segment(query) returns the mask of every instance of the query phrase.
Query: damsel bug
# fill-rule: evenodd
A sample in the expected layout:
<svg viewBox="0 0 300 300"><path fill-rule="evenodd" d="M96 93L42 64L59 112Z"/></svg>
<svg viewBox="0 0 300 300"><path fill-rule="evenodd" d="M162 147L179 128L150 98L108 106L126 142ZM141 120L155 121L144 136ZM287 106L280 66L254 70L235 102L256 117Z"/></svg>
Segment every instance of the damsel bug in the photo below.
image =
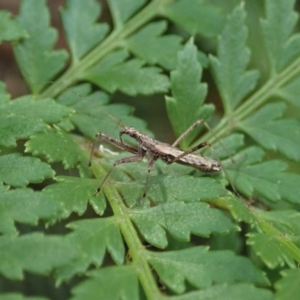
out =
<svg viewBox="0 0 300 300"><path fill-rule="evenodd" d="M106 175L96 192L99 193L106 180L116 165L140 161L144 158L146 154L150 156L150 159L148 165L148 171L142 200L146 195L149 176L155 161L160 158L163 161L168 164L177 163L193 167L194 168L206 173L215 173L221 170L221 163L205 156L193 154L193 152L210 144L207 142L203 142L192 148L186 151L183 151L176 147L184 137L190 133L194 128L203 123L205 124L205 120L197 120L171 145L158 141L140 132L132 127L124 127L119 131L120 141L101 132L96 135L97 139L102 139L134 155L129 157L123 158L116 161ZM137 141L138 145L134 146L124 143L122 137L124 134L129 136ZM95 145L95 142L91 152L90 165Z"/></svg>

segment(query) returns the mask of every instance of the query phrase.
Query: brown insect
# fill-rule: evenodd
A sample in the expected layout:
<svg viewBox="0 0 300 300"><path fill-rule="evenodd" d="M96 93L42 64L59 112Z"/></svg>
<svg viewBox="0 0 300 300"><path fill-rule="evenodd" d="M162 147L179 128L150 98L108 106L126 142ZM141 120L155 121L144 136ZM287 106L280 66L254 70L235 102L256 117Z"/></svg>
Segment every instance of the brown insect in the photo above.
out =
<svg viewBox="0 0 300 300"><path fill-rule="evenodd" d="M101 132L96 135L97 140L102 139L124 150L133 154L132 156L120 159L115 162L102 181L96 193L99 193L105 182L115 166L122 164L136 162L142 160L146 154L150 156L150 160L148 164L148 172L144 189L143 198L146 196L149 176L155 161L159 158L167 164L177 163L190 166L205 173L215 173L221 170L221 163L205 156L193 154L193 152L210 144L207 142L203 142L192 148L186 151L183 151L176 147L184 137L190 133L194 128L203 123L205 124L205 120L197 120L171 145L156 140L140 132L132 127L123 127L119 132L120 140L118 140ZM137 141L138 145L134 146L124 143L122 137L124 134L129 136ZM91 153L90 164L91 166L91 161L95 144L94 145Z"/></svg>

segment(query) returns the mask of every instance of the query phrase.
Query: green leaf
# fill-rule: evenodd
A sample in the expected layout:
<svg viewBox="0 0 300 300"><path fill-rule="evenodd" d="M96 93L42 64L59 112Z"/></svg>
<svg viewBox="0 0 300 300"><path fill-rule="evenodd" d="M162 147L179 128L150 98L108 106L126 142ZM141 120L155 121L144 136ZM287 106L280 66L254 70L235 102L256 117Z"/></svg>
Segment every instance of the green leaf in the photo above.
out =
<svg viewBox="0 0 300 300"><path fill-rule="evenodd" d="M292 35L296 20L290 0L282 13L287 19L279 25L267 14L270 34L282 41L282 56L275 59L275 70L266 78L264 56L253 48L265 49L257 27L251 27L261 14L262 2L244 4L248 12L247 20L242 3L228 16L226 26L221 12L232 11L233 1L184 0L125 1L107 0L114 29L105 37L105 25L98 23L100 15L98 0L68 0L62 13L71 55L70 63L53 83L64 64L53 49L55 40L44 1L24 0L20 15L28 24L28 38L19 44L23 68L39 85L34 93L40 93L44 84L50 85L38 97L26 96L12 101L0 81L0 164L8 165L0 176L0 273L11 279L21 278L23 273L38 273L38 281L56 280L56 284L68 280L60 290L50 286L49 296L79 299L229 299L273 299L280 291L297 293L297 274L280 290L274 285L282 268L295 268L300 261L299 182L298 165L294 162L289 165L288 157L297 160L299 118L293 106L285 111L282 104L265 104L280 97L298 106L299 61L298 34ZM114 146L99 140L95 142L92 168L87 165L92 142L85 138L92 139L97 132L103 132L118 140L121 126L132 126L152 137L145 122L132 116L135 107L138 116L146 105L123 105L122 92L131 95L167 92L168 113L177 137L200 118L215 126L200 139L215 146L202 149L207 157L222 159L222 171L214 175L201 173L188 166L177 164L167 165L159 158L147 178L148 157L136 164L122 164L113 169L100 192L96 192L107 173L116 161L133 154L115 152ZM198 57L217 52L210 62L218 68L220 96L226 95L229 109L219 108L213 117L213 104L204 106L206 87L201 78L205 64ZM187 135L181 146L187 149L198 144L201 130L206 131L203 124ZM29 185L33 189L10 188L6 180L13 178L20 182L37 177L43 183ZM45 180L40 161L35 155L41 155L45 162L50 162L58 177ZM185 46L179 42L186 39L186 31L196 33L197 43L207 54L199 52L190 40ZM258 74L250 70L249 63L256 63L264 76L257 91L253 91ZM246 21L250 33L255 33L257 44L251 45L252 58L246 44L247 34ZM18 282L11 282L8 291L18 291L15 297L28 294ZM60 237L51 236L21 235L30 230L59 233ZM163 137L167 129L160 123L159 132L162 141L174 140L172 136ZM214 49L216 40L202 37L215 36L223 29L218 50ZM267 2L274 16L280 11L275 3ZM138 141L127 135L123 141L136 146ZM263 235L248 238L253 247L246 246L248 232ZM84 83L90 74L99 87ZM263 273L266 269L272 285L266 287L267 280ZM172 88L169 94L169 70L175 70L170 76ZM23 286L33 278L30 274L22 282ZM249 256L257 261L255 268L250 261ZM98 89L106 90L116 95L109 95ZM63 296L56 294L67 288ZM165 16L174 21L167 24ZM295 120L282 117L294 115ZM261 145L253 147L259 138ZM279 7L283 5L282 0L277 0ZM37 294L40 290L34 289L31 294ZM244 258L232 253L243 253ZM212 250L202 249L203 244ZM252 131L252 136L242 126ZM141 199L146 188L146 198ZM278 33L270 32L279 27ZM210 95L216 95L211 88Z"/></svg>
<svg viewBox="0 0 300 300"><path fill-rule="evenodd" d="M15 222L23 223L33 225L37 225L39 220L42 219L46 221L51 220L55 216L56 216L61 209L60 205L52 200L49 196L42 192L35 192L30 189L13 189L15 190L10 190L0 193L0 231L4 234L17 234L17 231L14 225L14 221Z"/></svg>
<svg viewBox="0 0 300 300"><path fill-rule="evenodd" d="M196 203L170 202L171 203L162 204L158 206L147 209L133 209L129 211L130 217L139 229L143 237L151 244L159 248L165 248L168 244L165 230L167 230L173 237L182 241L189 241L191 234L207 237L212 233L226 233L237 228L236 227L229 218L228 218L219 210L211 208L205 203Z"/></svg>
<svg viewBox="0 0 300 300"><path fill-rule="evenodd" d="M207 201L214 200L219 197L225 196L229 193L223 186L212 178L189 176L184 173L190 172L190 168L178 169L182 166L174 166L158 164L158 161L155 165L160 171L161 175L155 175L154 170L151 174L148 182L147 197L153 202L157 204L172 201L188 202ZM126 202L127 206L132 207L136 205L141 200L143 189L145 188L146 172L146 165L141 163L130 166L119 167L125 174L130 173L130 177L129 182L126 175L121 177L119 173L117 178L115 175L114 179L118 181L116 185L118 189L124 197ZM131 182L134 177L135 181ZM184 174L180 174L181 171Z"/></svg>
<svg viewBox="0 0 300 300"><path fill-rule="evenodd" d="M235 220L239 222L243 221L252 225L256 224L256 220L246 203L241 199L237 197L233 196L228 196L226 197L221 197L216 200L212 201L212 203L216 204L218 207L228 209L231 213Z"/></svg>
<svg viewBox="0 0 300 300"><path fill-rule="evenodd" d="M25 79L31 90L34 94L38 94L49 81L63 68L67 58L67 53L63 50L59 50L53 51L52 48L57 38L57 34L55 30L49 26L49 13L45 5L45 0L27 0L21 2L20 13L18 20L24 27L27 30L29 37L14 46L14 51L18 64Z"/></svg>
<svg viewBox="0 0 300 300"><path fill-rule="evenodd" d="M1 274L10 279L15 280L19 280L23 279L23 271L27 271L39 274L47 274L52 270L64 264L65 260L70 260L77 255L75 250L63 237L55 236L46 236L40 233L32 233L34 234L29 234L18 237L14 236L0 236L0 250L1 254L0 259L0 270Z"/></svg>
<svg viewBox="0 0 300 300"><path fill-rule="evenodd" d="M210 251L205 247L195 247L187 249L178 251L166 252L154 252L149 255L149 261L162 281L175 293L183 293L186 289L185 284L185 280L198 289L204 289L214 284L224 283L228 284L236 282L249 282L267 286L268 281L264 274L253 265L249 259L235 256L233 252L229 251Z"/></svg>
<svg viewBox="0 0 300 300"><path fill-rule="evenodd" d="M181 37L174 35L161 35L166 31L167 27L167 23L163 21L151 23L145 26L139 31L127 40L126 42L130 51L150 64L159 64L166 69L170 70L174 68L176 64L176 60L177 52L182 48L181 43Z"/></svg>
<svg viewBox="0 0 300 300"><path fill-rule="evenodd" d="M295 265L293 258L291 255L278 238L274 237L269 234L261 233L252 233L248 235L249 239L247 240L247 244L252 246L255 252L263 261L269 268L273 269L279 266L283 267L286 263L290 267L294 267Z"/></svg>
<svg viewBox="0 0 300 300"><path fill-rule="evenodd" d="M79 285L72 289L72 293L74 296L70 299L75 300L81 300L87 299L91 300L108 299L129 299L136 300L140 299L139 294L138 283L138 279L134 270L134 269L128 266L119 266L117 267L109 267L89 272L88 275L90 278L80 283Z"/></svg>
<svg viewBox="0 0 300 300"><path fill-rule="evenodd" d="M286 108L285 104L281 102L277 103L271 103L266 105L257 112L243 121L239 127L245 132L246 132L264 148L270 150L277 150L291 159L298 161L300 161L300 155L299 151L300 147L300 122L296 119L281 119Z"/></svg>
<svg viewBox="0 0 300 300"><path fill-rule="evenodd" d="M85 162L87 160L82 151L78 146L72 139L72 138L63 131L58 128L54 130L50 130L43 132L35 134L31 136L30 140L26 142L25 146L26 148L25 152L31 152L32 154L37 156L40 155L45 157L49 163L62 162L66 170L73 167L80 162Z"/></svg>
<svg viewBox="0 0 300 300"><path fill-rule="evenodd" d="M0 295L0 300L48 300L49 298L42 297L36 296L31 297L27 297L21 294L15 293L5 293Z"/></svg>
<svg viewBox="0 0 300 300"><path fill-rule="evenodd" d="M220 140L216 143L214 143L213 148L209 146L205 152L206 156L213 157L217 155L214 153L218 153L217 154L218 159L222 159L227 158L233 155L238 152L238 149L242 147L244 144L244 135L242 134L233 133Z"/></svg>
<svg viewBox="0 0 300 300"><path fill-rule="evenodd" d="M291 210L284 211L284 210L279 211L267 212L256 210L254 210L255 215L260 225L260 229L271 237L274 241L275 247L277 242L277 245L277 252L272 257L275 262L269 262L269 264L273 263L272 268L277 267L277 264L283 265L285 261L289 266L293 268L295 264L293 260L300 262L300 247L299 241L300 229L299 225L300 215L298 212ZM268 255L267 261L272 256Z"/></svg>
<svg viewBox="0 0 300 300"><path fill-rule="evenodd" d="M66 3L66 8L61 10L61 16L63 25L65 30L69 45L72 56L73 63L74 65L78 64L80 58L82 57L99 43L104 37L107 33L109 28L107 24L95 24L95 21L99 18L100 12L101 7L99 3L94 0L82 1L78 0L76 1L72 0L68 0Z"/></svg>
<svg viewBox="0 0 300 300"><path fill-rule="evenodd" d="M297 300L298 296L300 293L300 288L299 284L300 276L300 271L299 269L287 270L289 269L281 271L282 278L275 283L276 293L276 300Z"/></svg>
<svg viewBox="0 0 300 300"><path fill-rule="evenodd" d="M166 17L170 19L184 29L191 35L200 34L209 37L216 36L221 30L223 25L224 19L219 10L216 6L209 5L207 1L201 0L180 0L175 2L171 5L166 6L162 12Z"/></svg>
<svg viewBox="0 0 300 300"><path fill-rule="evenodd" d="M6 105L1 107L1 114L14 114L20 116L24 116L30 118L37 118L41 119L45 122L51 124L57 123L63 119L67 117L73 112L68 108L62 105L57 104L54 100L50 99L41 99L37 100L35 97L30 95L31 96L24 96L13 101L11 101Z"/></svg>
<svg viewBox="0 0 300 300"><path fill-rule="evenodd" d="M289 240L293 241L297 241L298 237L300 233L300 213L294 210L274 210L276 211L260 212L259 214L259 218L264 220L272 224L272 226L276 228L281 231L283 235L288 235Z"/></svg>
<svg viewBox="0 0 300 300"><path fill-rule="evenodd" d="M106 2L108 2L112 16L114 23L115 28L118 29L123 26L123 25L137 10L143 6L146 1L144 0L124 0L120 1L116 0L109 0Z"/></svg>
<svg viewBox="0 0 300 300"><path fill-rule="evenodd" d="M261 148L253 146L241 151L231 158L223 162L223 164L234 186L243 194L251 198L255 191L270 201L274 202L283 199L292 202L299 203L299 198L295 192L299 190L297 183L300 179L300 175L284 172L287 168L287 164L280 160L273 160L260 163L265 153Z"/></svg>
<svg viewBox="0 0 300 300"><path fill-rule="evenodd" d="M111 93L115 92L118 90L126 94L133 96L139 94L143 94L147 95L157 93L166 92L169 87L168 77L162 74L160 74L162 70L156 67L144 67L144 61L137 59L132 59L125 61L127 55L123 50L110 54L94 67L88 70L83 76L83 77Z"/></svg>
<svg viewBox="0 0 300 300"><path fill-rule="evenodd" d="M168 115L177 137L179 136L193 124L196 120L201 119L207 120L211 115L213 111L213 105L203 105L204 99L207 93L207 85L199 82L202 75L202 68L197 59L197 48L194 46L192 38L185 46L183 50L178 55L177 68L171 72L171 81L172 97L166 97L166 103ZM189 144L199 132L196 130L188 135L188 142L185 143L185 146Z"/></svg>
<svg viewBox="0 0 300 300"><path fill-rule="evenodd" d="M44 163L40 159L32 157L27 157L23 156L19 153L13 153L6 155L0 156L0 181L4 182L9 185L17 187L23 187L31 183L35 183L42 182L46 178L52 178L55 174L55 173L48 164Z"/></svg>
<svg viewBox="0 0 300 300"><path fill-rule="evenodd" d="M20 116L13 114L5 115L1 115L0 111L0 144L7 147L11 147L16 146L16 141L20 139L26 139L35 133L39 132L47 128L47 125L41 120L37 118L31 118Z"/></svg>
<svg viewBox="0 0 300 300"><path fill-rule="evenodd" d="M1 96L3 97L0 101L0 114L2 115L1 119L0 126L3 131L2 137L4 146L10 146L15 145L15 139L23 138L27 138L34 133L42 130L46 128L45 124L42 121L52 124L57 123L71 114L72 110L62 105L57 104L53 99L42 99L38 100L32 95L25 96L18 98L13 101L9 101L9 96L4 89L4 85L2 85L2 89Z"/></svg>
<svg viewBox="0 0 300 300"><path fill-rule="evenodd" d="M291 35L298 20L298 14L293 9L296 0L279 0L275 2L271 0L266 0L266 19L261 22L269 60L271 71L276 73L280 71L284 68L294 59L300 54L300 35L299 33Z"/></svg>
<svg viewBox="0 0 300 300"><path fill-rule="evenodd" d="M0 43L2 43L2 41L12 41L17 40L21 38L27 37L27 33L18 21L11 18L11 13L6 11L1 10L3 11L0 11Z"/></svg>
<svg viewBox="0 0 300 300"><path fill-rule="evenodd" d="M292 203L299 204L300 202L299 196L298 196L300 192L300 187L299 182L300 178L299 174L288 173L286 172L279 175L279 186L280 192L282 199L283 199Z"/></svg>
<svg viewBox="0 0 300 300"><path fill-rule="evenodd" d="M65 265L59 269L56 275L58 276L59 280L64 280L72 278L76 274L85 272L91 264L95 265L97 267L102 265L107 249L115 263L122 264L125 256L125 250L121 234L116 220L113 218L83 220L70 223L66 226L74 231L66 236L70 245L77 249L80 254L77 259L65 262Z"/></svg>
<svg viewBox="0 0 300 300"><path fill-rule="evenodd" d="M221 184L217 182L212 178L208 177L204 177L186 176L187 175L180 176L176 173L172 176L166 174L163 176L152 177L151 180L149 189L147 193L150 198L157 203L160 202L156 199L161 199L161 195L163 190L163 202L172 201L195 202L200 200L203 201L209 201L217 198L223 196L227 195L227 191Z"/></svg>
<svg viewBox="0 0 300 300"><path fill-rule="evenodd" d="M88 84L83 84L74 87L60 95L57 101L62 104L70 107L70 108L76 112L70 117L70 119L78 129L88 137L94 139L96 134L100 131L110 135L115 135L119 132L116 123L120 122L137 128L148 134L150 133L146 128L146 123L143 121L131 115L134 109L129 106L124 104L108 104L109 99L107 94L100 92L91 93L92 87Z"/></svg>
<svg viewBox="0 0 300 300"><path fill-rule="evenodd" d="M210 60L213 74L220 93L226 114L232 112L246 95L253 90L256 84L259 74L256 70L250 71L245 71L250 59L250 50L246 47L247 29L244 23L246 15L244 10L244 6L242 3L234 10L232 14L227 17L227 21L220 37L217 53L217 57L210 55Z"/></svg>
<svg viewBox="0 0 300 300"><path fill-rule="evenodd" d="M99 185L98 180L83 178L72 177L62 176L54 178L59 182L55 184L48 185L43 191L62 207L62 210L59 215L56 216L56 220L62 218L67 218L73 211L81 215L86 211L88 201L93 200L97 206L99 214L103 214L106 207L105 197L100 193L93 197Z"/></svg>
<svg viewBox="0 0 300 300"><path fill-rule="evenodd" d="M242 284L230 285L216 285L204 290L191 292L183 295L172 298L175 300L199 300L197 299L206 300L212 300L210 299L219 300L241 300L239 299L248 300L272 300L274 299L270 291L263 289L257 288L252 285L241 283Z"/></svg>

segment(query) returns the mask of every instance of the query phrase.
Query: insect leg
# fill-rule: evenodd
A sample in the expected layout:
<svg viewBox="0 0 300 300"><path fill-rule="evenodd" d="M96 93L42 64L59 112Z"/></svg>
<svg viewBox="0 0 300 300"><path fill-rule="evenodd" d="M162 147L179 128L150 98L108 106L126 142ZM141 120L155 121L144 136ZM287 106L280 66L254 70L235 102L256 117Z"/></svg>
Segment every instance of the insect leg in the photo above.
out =
<svg viewBox="0 0 300 300"><path fill-rule="evenodd" d="M172 144L173 147L179 144L184 137L189 134L192 130L198 126L203 123L205 127L209 130L211 130L209 126L203 119L200 119L195 122ZM179 160L183 157L207 145L211 147L211 149L215 155L216 157L217 155L210 143L206 142L204 142L188 150L176 157L168 163L170 164L175 162ZM218 160L217 160L223 170L228 181L231 187L237 196L238 195L239 195L226 170L223 166L219 158ZM222 148L225 149L225 152L228 152L225 146L221 143ZM233 159L231 158L230 158L233 163L234 163Z"/></svg>
<svg viewBox="0 0 300 300"><path fill-rule="evenodd" d="M96 194L98 194L102 188L102 187L110 174L114 168L115 167L120 164L130 163L134 162L139 161L145 156L145 152L141 152L143 153L139 153L133 156L128 157L117 160L110 169L107 173L100 185L97 189Z"/></svg>
<svg viewBox="0 0 300 300"><path fill-rule="evenodd" d="M193 130L198 126L201 124L203 124L206 128L207 130L212 131L212 130L205 120L201 119L200 119L195 122L183 133L181 135L172 145L174 147L178 145L182 140L185 137ZM224 144L220 142L220 144L223 149L225 153L228 152ZM212 146L212 145L207 142L207 145L210 146L210 147L212 151L215 155L217 158L217 156ZM203 147L197 148L198 146L193 147L191 150L195 148L196 150L201 148ZM194 151L191 151L191 152L179 157L179 159L184 156ZM230 158L233 163L235 162ZM177 159L177 157L175 161L179 160ZM217 160L220 162L220 159Z"/></svg>
<svg viewBox="0 0 300 300"><path fill-rule="evenodd" d="M93 144L92 149L90 155L89 163L89 167L90 167L92 163L92 159L95 148L97 143L102 139L106 140L106 141L115 146L121 149L129 152L134 154L138 154L139 152L137 148L133 146L126 144L116 139L105 134L100 132L101 133L97 133L96 137L96 141Z"/></svg>
<svg viewBox="0 0 300 300"><path fill-rule="evenodd" d="M179 137L172 145L172 147L174 147L178 145L182 140L184 138L192 131L198 126L203 123L206 124L206 122L202 119L200 119L198 120L191 125L186 131L182 133Z"/></svg>
<svg viewBox="0 0 300 300"><path fill-rule="evenodd" d="M98 135L103 139L117 147L121 149L129 152L135 154L140 153L140 151L135 147L128 144L124 143L121 141L114 138L103 133L99 133L96 135Z"/></svg>
<svg viewBox="0 0 300 300"><path fill-rule="evenodd" d="M146 180L143 194L142 198L142 202L144 198L145 198L148 186L148 184L150 173L153 167L154 163L155 162L157 158L153 157L152 157L149 162L148 167L147 177Z"/></svg>
<svg viewBox="0 0 300 300"><path fill-rule="evenodd" d="M203 142L190 149L184 152L176 157L174 157L170 162L169 160L168 164L171 164L178 161L179 160L183 157L198 150L199 149L200 149L208 145L209 146L211 146L210 143L206 142Z"/></svg>
<svg viewBox="0 0 300 300"><path fill-rule="evenodd" d="M124 143L118 140L103 133L98 133L96 136L97 139L93 145L90 157L89 166L91 166L91 164L92 158L96 143L101 139L103 139L112 144L115 146L134 154L133 156L121 159L116 161L106 175L97 190L96 193L97 194L99 193L103 185L112 171L114 167L120 164L135 162L141 160L145 155L145 151L141 151L141 150L133 146Z"/></svg>

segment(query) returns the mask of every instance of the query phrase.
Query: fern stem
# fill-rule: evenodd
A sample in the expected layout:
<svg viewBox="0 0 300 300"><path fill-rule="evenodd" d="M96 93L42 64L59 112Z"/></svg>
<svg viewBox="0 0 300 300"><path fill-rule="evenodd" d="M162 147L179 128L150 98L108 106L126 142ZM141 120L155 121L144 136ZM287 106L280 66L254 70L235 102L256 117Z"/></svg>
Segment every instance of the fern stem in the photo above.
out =
<svg viewBox="0 0 300 300"><path fill-rule="evenodd" d="M84 72L93 66L109 53L125 44L125 39L161 12L166 5L170 4L174 0L156 0L151 2L136 15L125 24L123 28L117 28L111 32L111 34L100 44L88 54L76 65L71 65L69 69L42 93L40 94L40 98L46 98L48 97L53 98L60 94L64 90L75 83L77 81L83 78Z"/></svg>
<svg viewBox="0 0 300 300"><path fill-rule="evenodd" d="M128 209L123 202L123 201L116 189L110 186L111 187L105 187L105 194L109 200L115 217L118 221L119 226L123 236L129 249L132 260L132 265L136 272L145 292L147 299L154 300L159 298L159 292L155 281L145 255L144 253L144 247L141 242L129 216Z"/></svg>
<svg viewBox="0 0 300 300"><path fill-rule="evenodd" d="M235 129L249 116L253 113L260 107L269 100L269 98L277 94L278 90L300 73L300 58L297 59L280 73L278 73L276 77L271 78L255 93L250 97L238 108L230 114L224 116L215 128L210 132L209 132L200 139L210 141L210 143L214 143L224 136L228 135L231 131ZM195 144L200 142L198 140Z"/></svg>
<svg viewBox="0 0 300 300"><path fill-rule="evenodd" d="M135 270L141 283L147 299L153 300L160 299L161 296L147 260L144 247L130 218L129 209L125 205L117 190L113 185L103 187L103 190L111 206L115 220L116 220L130 252L130 256L132 259L132 263L131 265ZM92 166L92 170L97 178L103 178L107 171L100 165L95 165L97 166Z"/></svg>
<svg viewBox="0 0 300 300"><path fill-rule="evenodd" d="M275 93L294 77L299 74L300 70L300 58L296 60L289 66L275 77L268 80L264 86L260 89L251 97L234 112L234 120L241 121L250 115L254 112L268 100L272 96L277 94Z"/></svg>

